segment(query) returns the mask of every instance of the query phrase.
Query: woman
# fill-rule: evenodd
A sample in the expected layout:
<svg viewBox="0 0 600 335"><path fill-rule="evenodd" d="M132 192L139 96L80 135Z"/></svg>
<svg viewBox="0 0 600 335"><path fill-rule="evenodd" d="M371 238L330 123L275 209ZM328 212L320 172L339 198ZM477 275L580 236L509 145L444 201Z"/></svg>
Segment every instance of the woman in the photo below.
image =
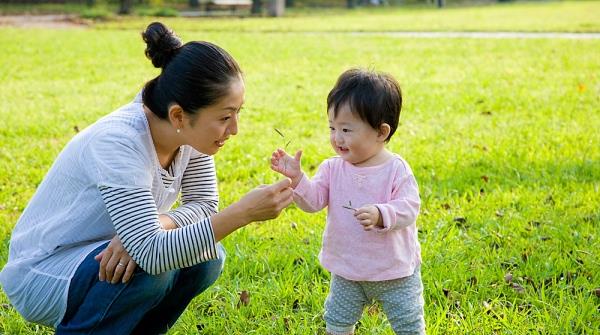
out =
<svg viewBox="0 0 600 335"><path fill-rule="evenodd" d="M57 334L153 334L166 332L175 322L192 299L212 284L221 272L225 256L219 241L232 232L252 222L275 218L293 199L289 179L251 191L237 202L217 213L218 197L213 155L238 131L238 115L244 99L244 84L239 66L226 51L208 42L190 42L185 45L161 23L151 23L142 36L147 45L146 54L155 67L163 68L160 75L146 84L142 93L132 102L98 121L74 137L59 155L20 218L12 234L8 261L0 275L0 283L15 308L28 320L56 328ZM182 206L170 210L180 192Z"/></svg>

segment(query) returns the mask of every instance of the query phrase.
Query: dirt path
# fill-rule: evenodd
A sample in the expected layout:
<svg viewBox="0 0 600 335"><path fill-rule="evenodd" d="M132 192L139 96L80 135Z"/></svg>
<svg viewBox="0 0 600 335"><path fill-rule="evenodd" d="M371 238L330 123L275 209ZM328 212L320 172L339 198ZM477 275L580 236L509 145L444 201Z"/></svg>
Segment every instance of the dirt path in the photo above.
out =
<svg viewBox="0 0 600 335"><path fill-rule="evenodd" d="M600 39L600 33L578 33L556 32L356 32L355 35L380 35L396 37L436 38L464 38L487 39Z"/></svg>
<svg viewBox="0 0 600 335"><path fill-rule="evenodd" d="M353 34L361 36L367 35L418 38L464 38L487 39L600 39L600 33L579 33L557 32L454 32L423 32L416 31L412 32L292 32L295 33L318 34ZM64 29L73 28L86 28L92 24L88 21L80 18L76 15L60 14L53 15L14 15L0 16L0 26L26 27Z"/></svg>
<svg viewBox="0 0 600 335"><path fill-rule="evenodd" d="M59 14L52 15L14 15L0 16L0 26L27 27L60 29L71 28L86 28L89 24L84 20L75 15Z"/></svg>

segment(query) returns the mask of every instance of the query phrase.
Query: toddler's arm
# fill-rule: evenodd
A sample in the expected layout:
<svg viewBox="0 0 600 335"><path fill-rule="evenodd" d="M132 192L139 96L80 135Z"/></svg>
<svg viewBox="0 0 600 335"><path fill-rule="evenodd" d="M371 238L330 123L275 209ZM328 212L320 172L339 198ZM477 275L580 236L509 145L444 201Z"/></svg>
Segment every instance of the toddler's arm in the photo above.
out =
<svg viewBox="0 0 600 335"><path fill-rule="evenodd" d="M412 174L408 174L399 178L392 194L392 198L388 203L380 204L375 204L380 213L384 231L392 229L398 229L406 227L415 223L420 209L420 200L418 188L415 178Z"/></svg>
<svg viewBox="0 0 600 335"><path fill-rule="evenodd" d="M289 156L283 149L278 149L272 154L271 161L271 169L291 179L293 184L291 186L294 190L294 200L298 207L307 212L316 212L322 209L328 205L329 189L329 171L328 164L322 164L312 180L305 176L301 168L300 163L302 152L301 150L297 151L294 157Z"/></svg>

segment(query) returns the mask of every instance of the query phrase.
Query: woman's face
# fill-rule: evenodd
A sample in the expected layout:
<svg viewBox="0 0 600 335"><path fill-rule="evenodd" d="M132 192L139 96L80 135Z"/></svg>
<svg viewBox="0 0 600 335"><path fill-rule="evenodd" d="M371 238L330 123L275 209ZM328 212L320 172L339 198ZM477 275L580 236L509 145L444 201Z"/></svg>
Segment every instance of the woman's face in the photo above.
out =
<svg viewBox="0 0 600 335"><path fill-rule="evenodd" d="M217 153L220 148L224 146L229 137L238 133L238 115L243 104L244 100L245 87L242 79L232 81L228 94L216 103L208 107L201 109L196 115L195 119L186 116L188 124L190 128L181 133L186 137L186 143L198 151L208 155L213 155Z"/></svg>

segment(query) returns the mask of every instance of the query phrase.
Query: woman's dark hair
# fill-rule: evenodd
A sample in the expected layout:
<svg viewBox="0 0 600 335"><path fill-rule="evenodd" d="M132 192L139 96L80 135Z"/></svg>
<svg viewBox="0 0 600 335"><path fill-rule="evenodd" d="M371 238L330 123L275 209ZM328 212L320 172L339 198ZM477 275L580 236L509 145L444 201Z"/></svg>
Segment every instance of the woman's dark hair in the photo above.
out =
<svg viewBox="0 0 600 335"><path fill-rule="evenodd" d="M170 30L160 22L152 22L141 35L147 46L145 53L155 67L162 69L160 75L145 84L142 98L145 105L155 114L162 119L168 118L168 109L171 104L176 103L187 113L193 116L202 108L212 105L227 94L232 81L241 78L241 69L235 60L226 51L214 44L202 41L190 42L183 45L180 39Z"/></svg>
<svg viewBox="0 0 600 335"><path fill-rule="evenodd" d="M377 130L381 124L386 123L390 126L391 130L385 141L388 142L397 129L402 105L402 97L400 87L398 83L391 75L384 73L361 69L351 69L344 72L338 79L335 85L327 97L327 108L333 112L333 116L336 117L340 106L348 104L349 109L372 127Z"/></svg>

